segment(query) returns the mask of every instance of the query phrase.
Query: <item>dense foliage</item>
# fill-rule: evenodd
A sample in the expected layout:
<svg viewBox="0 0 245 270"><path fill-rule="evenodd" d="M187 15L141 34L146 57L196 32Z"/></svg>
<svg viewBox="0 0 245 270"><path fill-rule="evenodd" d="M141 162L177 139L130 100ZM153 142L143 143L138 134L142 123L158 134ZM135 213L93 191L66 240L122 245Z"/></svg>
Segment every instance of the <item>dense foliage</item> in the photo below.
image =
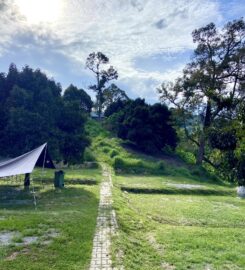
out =
<svg viewBox="0 0 245 270"><path fill-rule="evenodd" d="M93 103L90 96L82 89L78 89L78 88L72 85L71 85L65 90L63 98L65 102L68 102L73 104L76 108L78 110L82 112L89 113L91 112L93 105Z"/></svg>
<svg viewBox="0 0 245 270"><path fill-rule="evenodd" d="M171 114L167 107L164 105L159 104L149 105L145 103L144 99L137 99L127 103L123 109L116 113L111 116L108 121L111 125L111 128L117 132L118 137L131 142L136 145L138 149L142 150L148 153L154 153L160 151L165 147L168 146L174 149L177 143L177 138L175 130L173 128L169 123Z"/></svg>
<svg viewBox="0 0 245 270"><path fill-rule="evenodd" d="M183 128L186 137L192 145L193 153L195 153L197 165L202 165L203 161L212 166L226 178L233 181L240 179L239 173L243 158L243 154L245 149L244 144L245 125L244 118L245 84L245 63L244 59L245 51L245 23L243 19L228 22L220 31L212 22L206 26L192 32L193 40L197 45L192 61L186 67L183 72L183 76L177 79L175 83L163 83L159 90L162 100L172 103L175 107L176 118L182 123L181 128ZM198 121L194 121L195 116L199 115Z"/></svg>
<svg viewBox="0 0 245 270"><path fill-rule="evenodd" d="M129 101L118 99L118 100L110 104L106 109L103 116L108 117L124 109L127 104L129 104Z"/></svg>
<svg viewBox="0 0 245 270"><path fill-rule="evenodd" d="M82 160L84 149L89 142L85 135L84 126L86 118L85 111L90 111L92 103L88 95L83 91L71 86L66 90L64 96L61 95L62 90L60 85L47 78L47 76L39 70L34 70L27 66L20 71L12 63L7 74L0 73L0 148L1 156L15 156L21 154L47 142L53 158L57 160L63 160L73 162Z"/></svg>

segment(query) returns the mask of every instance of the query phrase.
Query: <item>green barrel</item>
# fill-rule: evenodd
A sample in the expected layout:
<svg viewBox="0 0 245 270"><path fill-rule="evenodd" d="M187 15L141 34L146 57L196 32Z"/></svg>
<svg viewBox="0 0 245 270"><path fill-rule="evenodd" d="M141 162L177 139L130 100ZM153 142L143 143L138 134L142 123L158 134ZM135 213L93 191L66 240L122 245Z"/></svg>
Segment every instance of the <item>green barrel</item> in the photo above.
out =
<svg viewBox="0 0 245 270"><path fill-rule="evenodd" d="M63 188L64 186L64 174L65 174L61 169L60 171L56 171L55 173L54 184L55 188Z"/></svg>

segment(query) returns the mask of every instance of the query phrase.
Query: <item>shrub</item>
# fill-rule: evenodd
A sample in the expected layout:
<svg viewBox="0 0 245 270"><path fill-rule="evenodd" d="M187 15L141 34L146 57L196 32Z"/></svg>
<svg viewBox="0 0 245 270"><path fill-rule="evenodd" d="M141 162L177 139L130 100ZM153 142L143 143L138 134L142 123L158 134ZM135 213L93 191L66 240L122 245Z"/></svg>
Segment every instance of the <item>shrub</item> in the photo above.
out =
<svg viewBox="0 0 245 270"><path fill-rule="evenodd" d="M196 159L194 154L191 152L186 151L182 149L177 148L179 149L176 150L177 154L181 157L180 158L189 164L194 164L196 163Z"/></svg>
<svg viewBox="0 0 245 270"><path fill-rule="evenodd" d="M118 155L119 155L119 152L116 150L112 150L110 153L110 157L113 158Z"/></svg>
<svg viewBox="0 0 245 270"><path fill-rule="evenodd" d="M137 159L130 158L126 159L124 159L121 157L116 156L114 159L113 166L115 170L120 171L124 173L128 173L147 174L155 174L157 175L165 173L165 165L163 161L160 161L156 163L148 162Z"/></svg>
<svg viewBox="0 0 245 270"><path fill-rule="evenodd" d="M108 153L112 150L108 147L103 147L102 150L102 152L107 153Z"/></svg>
<svg viewBox="0 0 245 270"><path fill-rule="evenodd" d="M161 171L165 171L165 165L164 161L159 161L157 164L157 169Z"/></svg>
<svg viewBox="0 0 245 270"><path fill-rule="evenodd" d="M95 162L97 161L94 155L90 149L88 148L86 148L84 154L84 162Z"/></svg>
<svg viewBox="0 0 245 270"><path fill-rule="evenodd" d="M124 168L125 162L124 164L124 159L123 159L120 157L115 157L113 164L114 169L116 170Z"/></svg>

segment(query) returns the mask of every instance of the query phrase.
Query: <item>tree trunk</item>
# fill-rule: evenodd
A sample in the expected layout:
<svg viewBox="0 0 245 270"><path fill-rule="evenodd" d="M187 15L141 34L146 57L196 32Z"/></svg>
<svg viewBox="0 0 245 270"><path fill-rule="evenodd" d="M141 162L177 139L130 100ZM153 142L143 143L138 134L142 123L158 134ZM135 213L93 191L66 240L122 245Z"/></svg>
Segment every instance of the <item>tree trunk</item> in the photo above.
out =
<svg viewBox="0 0 245 270"><path fill-rule="evenodd" d="M201 135L199 143L199 147L196 159L196 165L202 165L202 162L204 158L205 150L205 137L204 130Z"/></svg>
<svg viewBox="0 0 245 270"><path fill-rule="evenodd" d="M102 92L103 91L99 90L98 97L98 112L99 122L101 120L102 106Z"/></svg>
<svg viewBox="0 0 245 270"><path fill-rule="evenodd" d="M196 165L202 165L202 164L204 157L205 153L206 135L207 128L210 127L211 119L211 103L209 99L207 102L207 103L205 115L202 132L200 136L199 143L199 147L196 159Z"/></svg>

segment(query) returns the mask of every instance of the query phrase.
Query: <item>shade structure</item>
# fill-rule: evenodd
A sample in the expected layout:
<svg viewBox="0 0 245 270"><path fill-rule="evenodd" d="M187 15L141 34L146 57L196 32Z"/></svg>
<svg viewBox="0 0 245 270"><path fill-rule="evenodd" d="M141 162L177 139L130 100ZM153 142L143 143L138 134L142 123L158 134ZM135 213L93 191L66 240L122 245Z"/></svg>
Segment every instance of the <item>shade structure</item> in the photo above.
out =
<svg viewBox="0 0 245 270"><path fill-rule="evenodd" d="M55 168L53 163L49 155L46 150L47 144L48 143L46 143L33 150L18 157L0 162L0 177L4 177L23 174L30 173L31 173L36 165L42 166L48 168Z"/></svg>

